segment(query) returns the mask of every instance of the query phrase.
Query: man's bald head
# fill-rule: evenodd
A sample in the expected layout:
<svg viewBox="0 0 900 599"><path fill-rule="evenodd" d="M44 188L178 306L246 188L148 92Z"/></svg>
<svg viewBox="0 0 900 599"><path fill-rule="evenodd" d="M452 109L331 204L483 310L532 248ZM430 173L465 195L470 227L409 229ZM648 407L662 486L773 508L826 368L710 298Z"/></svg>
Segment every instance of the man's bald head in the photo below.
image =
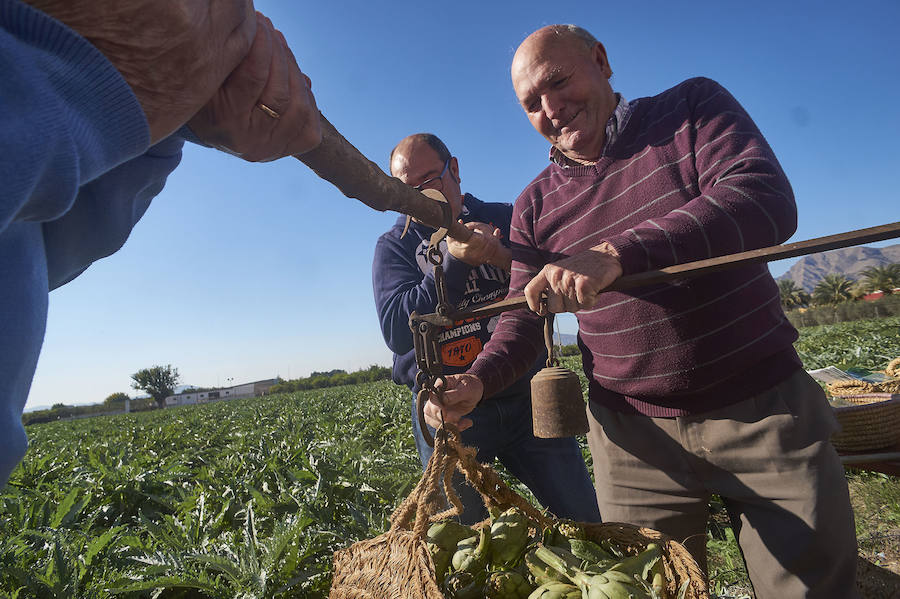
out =
<svg viewBox="0 0 900 599"><path fill-rule="evenodd" d="M390 154L389 165L392 174L394 174L394 159L399 156L408 157L415 146L427 146L433 150L441 162L446 162L452 155L444 143L436 135L429 133L417 133L408 136L400 141L394 148Z"/></svg>
<svg viewBox="0 0 900 599"><path fill-rule="evenodd" d="M569 159L581 163L592 163L597 161L602 151L605 139L605 126L616 105L616 99L609 83L612 74L603 45L585 29L572 25L550 25L535 31L522 42L516 52L511 65L511 76L514 89L519 102L535 129Z"/></svg>

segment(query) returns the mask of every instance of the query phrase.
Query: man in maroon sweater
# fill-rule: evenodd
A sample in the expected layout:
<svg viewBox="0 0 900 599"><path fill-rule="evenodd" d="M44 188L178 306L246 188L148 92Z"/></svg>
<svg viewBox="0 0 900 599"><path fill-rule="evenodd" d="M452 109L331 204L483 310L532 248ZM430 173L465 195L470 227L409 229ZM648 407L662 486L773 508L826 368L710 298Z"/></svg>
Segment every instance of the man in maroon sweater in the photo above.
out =
<svg viewBox="0 0 900 599"><path fill-rule="evenodd" d="M828 439L838 426L819 386L805 372L792 344L798 335L781 310L778 289L766 266L754 265L628 292L600 292L619 276L781 243L790 237L796 228L796 209L790 184L763 136L737 101L716 82L698 77L655 96L629 102L610 88L611 69L603 46L582 28L550 25L530 35L517 50L511 68L514 90L533 127L551 143L550 163L515 201L510 238L514 249L510 295L525 293L530 309L505 313L488 344L467 373L449 378L442 407L430 402L425 413L433 424L443 408L445 420L456 422L476 405L520 376L533 363L540 333L540 296L546 292L549 312L576 311L585 373L589 381L590 444L601 516L607 521L625 521L658 529L683 541L704 569L708 501L714 493L725 500L757 597L855 597L856 540L846 481L840 461Z"/></svg>

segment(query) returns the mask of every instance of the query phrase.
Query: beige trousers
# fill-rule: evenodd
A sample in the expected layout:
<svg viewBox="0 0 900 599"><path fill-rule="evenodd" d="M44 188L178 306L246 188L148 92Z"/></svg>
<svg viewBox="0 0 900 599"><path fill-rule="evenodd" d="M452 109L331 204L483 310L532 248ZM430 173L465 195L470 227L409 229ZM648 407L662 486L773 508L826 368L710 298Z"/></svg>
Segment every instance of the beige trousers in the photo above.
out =
<svg viewBox="0 0 900 599"><path fill-rule="evenodd" d="M709 498L714 493L724 499L757 599L817 598L852 599L858 597L855 584L857 546L847 484L839 458L828 440L838 425L819 385L802 370L768 391L733 405L696 416L671 418L653 418L619 413L594 406L600 422L587 410L591 426L588 439L593 458L596 489L602 520L627 522L660 530L685 544L702 568L706 571L706 536Z"/></svg>

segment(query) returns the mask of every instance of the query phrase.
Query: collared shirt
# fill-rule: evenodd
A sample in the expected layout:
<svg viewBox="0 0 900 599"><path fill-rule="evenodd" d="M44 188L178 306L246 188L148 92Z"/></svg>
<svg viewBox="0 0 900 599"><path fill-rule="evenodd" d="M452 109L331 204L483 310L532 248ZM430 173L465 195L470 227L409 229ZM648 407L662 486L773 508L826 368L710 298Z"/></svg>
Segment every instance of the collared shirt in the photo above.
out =
<svg viewBox="0 0 900 599"><path fill-rule="evenodd" d="M606 125L606 140L601 155L605 154L610 145L615 142L619 134L625 127L632 112L632 105L620 94L616 92L615 96L618 100L617 105L608 121ZM560 166L566 168L570 166L582 166L582 164L574 161L565 156L557 147L551 146L549 158L553 162Z"/></svg>

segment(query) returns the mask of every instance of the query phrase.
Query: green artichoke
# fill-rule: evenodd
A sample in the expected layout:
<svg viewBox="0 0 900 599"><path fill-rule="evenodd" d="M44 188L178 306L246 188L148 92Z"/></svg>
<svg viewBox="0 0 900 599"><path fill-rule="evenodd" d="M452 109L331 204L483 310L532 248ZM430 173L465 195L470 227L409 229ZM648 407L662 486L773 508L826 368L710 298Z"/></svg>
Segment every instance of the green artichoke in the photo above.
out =
<svg viewBox="0 0 900 599"><path fill-rule="evenodd" d="M653 579L654 574L661 572L662 562L662 554L660 546L654 543L649 543L644 551L637 555L629 557L621 561L610 567L610 570L622 572L631 576L636 576L649 582Z"/></svg>
<svg viewBox="0 0 900 599"><path fill-rule="evenodd" d="M536 557L535 549L531 549L525 553L523 561L535 584L540 585L544 585L550 583L564 581L568 579L564 575L545 563L545 562Z"/></svg>
<svg viewBox="0 0 900 599"><path fill-rule="evenodd" d="M426 536L426 541L446 550L455 550L459 542L465 538L477 536L478 532L453 520L445 520L434 524L428 530Z"/></svg>
<svg viewBox="0 0 900 599"><path fill-rule="evenodd" d="M573 564L577 559L571 553L555 547L539 546L535 552L536 557L540 559L558 571L564 574L581 590L583 599L651 599L650 594L637 585L637 581L629 574L618 571L609 571L603 574L591 574Z"/></svg>
<svg viewBox="0 0 900 599"><path fill-rule="evenodd" d="M448 576L444 582L443 587L444 595L449 599L483 599L483 595L482 591L484 580L484 574L474 575L469 572L454 572Z"/></svg>
<svg viewBox="0 0 900 599"><path fill-rule="evenodd" d="M473 573L487 569L491 537L487 527L483 527L479 532L477 545L474 546L473 537L464 539L458 543L457 550L454 554L452 560L452 566L455 571L463 571Z"/></svg>
<svg viewBox="0 0 900 599"><path fill-rule="evenodd" d="M477 538L478 533L470 528L462 525L453 520L445 520L434 524L430 527L426 535L426 544L434 562L436 580L440 585L448 573L452 558L457 549L458 543L465 538Z"/></svg>
<svg viewBox="0 0 900 599"><path fill-rule="evenodd" d="M517 572L511 571L498 571L490 574L485 583L483 591L486 599L526 599L532 591L532 588L523 576Z"/></svg>
<svg viewBox="0 0 900 599"><path fill-rule="evenodd" d="M494 567L501 568L511 568L517 564L530 540L529 527L531 523L525 515L517 507L511 507L495 518L490 528L491 540L491 562Z"/></svg>
<svg viewBox="0 0 900 599"><path fill-rule="evenodd" d="M529 595L527 599L582 599L582 593L579 588L571 584L560 582L547 582L539 586Z"/></svg>
<svg viewBox="0 0 900 599"><path fill-rule="evenodd" d="M554 523L543 531L542 540L544 545L568 548L570 539L584 540L587 538L584 529L576 522L568 520L562 520Z"/></svg>

